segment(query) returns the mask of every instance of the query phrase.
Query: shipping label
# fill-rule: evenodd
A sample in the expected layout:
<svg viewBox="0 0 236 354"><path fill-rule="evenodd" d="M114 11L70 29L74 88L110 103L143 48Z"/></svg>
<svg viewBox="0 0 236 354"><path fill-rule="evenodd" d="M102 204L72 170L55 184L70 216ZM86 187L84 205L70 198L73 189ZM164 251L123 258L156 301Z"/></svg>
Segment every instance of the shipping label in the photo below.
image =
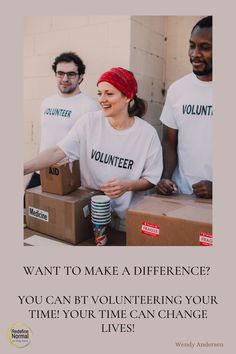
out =
<svg viewBox="0 0 236 354"><path fill-rule="evenodd" d="M202 232L200 232L199 235L199 245L202 246L212 246L213 244L213 235L208 233Z"/></svg>
<svg viewBox="0 0 236 354"><path fill-rule="evenodd" d="M155 224L153 224L146 222L142 222L141 231L141 233L149 236L152 237L156 238L160 236L159 234L160 232L160 226Z"/></svg>
<svg viewBox="0 0 236 354"><path fill-rule="evenodd" d="M49 213L46 211L36 208L29 206L28 208L28 212L29 216L33 217L34 218L39 219L44 221L49 222Z"/></svg>
<svg viewBox="0 0 236 354"><path fill-rule="evenodd" d="M83 207L83 213L85 218L89 216L90 213L89 206L87 205Z"/></svg>

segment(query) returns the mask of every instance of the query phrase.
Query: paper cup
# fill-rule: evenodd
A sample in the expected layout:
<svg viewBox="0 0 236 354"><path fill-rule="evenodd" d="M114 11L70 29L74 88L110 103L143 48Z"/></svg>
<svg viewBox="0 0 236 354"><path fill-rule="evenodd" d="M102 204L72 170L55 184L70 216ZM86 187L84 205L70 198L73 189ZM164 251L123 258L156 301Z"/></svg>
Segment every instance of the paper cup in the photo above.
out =
<svg viewBox="0 0 236 354"><path fill-rule="evenodd" d="M91 215L93 216L97 216L102 217L111 215L111 211L110 207L109 209L100 209L96 210L92 208L91 211Z"/></svg>
<svg viewBox="0 0 236 354"><path fill-rule="evenodd" d="M102 246L106 245L108 240L109 224L101 225L102 224L93 223L93 229L95 238L95 242L97 246Z"/></svg>
<svg viewBox="0 0 236 354"><path fill-rule="evenodd" d="M109 199L109 201L99 202L98 202L91 200L91 205L95 207L105 206L103 207L108 206L112 203L111 202Z"/></svg>
<svg viewBox="0 0 236 354"><path fill-rule="evenodd" d="M111 211L110 198L104 195L96 195L91 198L91 212L92 222L97 223L103 224L108 223L111 221Z"/></svg>
<svg viewBox="0 0 236 354"><path fill-rule="evenodd" d="M92 216L92 223L98 224L102 225L110 223L111 219L111 217L105 219L93 218Z"/></svg>
<svg viewBox="0 0 236 354"><path fill-rule="evenodd" d="M110 198L104 195L96 195L91 198L91 220L93 224L93 228L95 239L96 245L101 246L105 245L107 243L108 235L108 230L109 224L111 221L111 209Z"/></svg>
<svg viewBox="0 0 236 354"><path fill-rule="evenodd" d="M110 204L106 206L100 205L99 206L91 204L91 210L94 211L106 211L111 210L111 208Z"/></svg>
<svg viewBox="0 0 236 354"><path fill-rule="evenodd" d="M97 215L93 215L92 214L91 219L96 221L103 220L110 220L111 219L111 215L107 215L101 216Z"/></svg>
<svg viewBox="0 0 236 354"><path fill-rule="evenodd" d="M111 214L111 208L105 209L93 209L92 207L91 212L93 214Z"/></svg>
<svg viewBox="0 0 236 354"><path fill-rule="evenodd" d="M91 196L91 200L92 204L99 205L101 204L106 205L110 204L110 198L108 196L104 195L96 195L92 197Z"/></svg>

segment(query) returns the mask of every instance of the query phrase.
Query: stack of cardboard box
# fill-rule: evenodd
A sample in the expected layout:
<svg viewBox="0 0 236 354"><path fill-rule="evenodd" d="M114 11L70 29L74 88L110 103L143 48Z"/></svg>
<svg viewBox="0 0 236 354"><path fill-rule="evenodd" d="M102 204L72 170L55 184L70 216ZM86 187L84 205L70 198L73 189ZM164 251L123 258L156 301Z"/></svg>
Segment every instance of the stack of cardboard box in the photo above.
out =
<svg viewBox="0 0 236 354"><path fill-rule="evenodd" d="M25 196L26 206L26 223L28 228L64 241L73 244L77 244L89 238L93 237L93 233L90 215L90 200L92 196L98 193L98 191L80 188L79 160L72 163L66 161L62 161L50 167L40 171L41 181L41 186L26 190Z"/></svg>

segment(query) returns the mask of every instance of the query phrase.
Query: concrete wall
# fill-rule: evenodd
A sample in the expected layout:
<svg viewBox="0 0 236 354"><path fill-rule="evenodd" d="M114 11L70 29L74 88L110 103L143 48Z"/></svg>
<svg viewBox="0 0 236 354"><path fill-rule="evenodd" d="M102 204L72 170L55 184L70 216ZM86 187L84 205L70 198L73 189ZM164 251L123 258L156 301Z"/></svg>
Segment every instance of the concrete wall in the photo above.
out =
<svg viewBox="0 0 236 354"><path fill-rule="evenodd" d="M187 54L190 30L200 17L182 16L58 16L31 16L25 17L24 26L24 159L28 160L37 154L40 137L39 114L41 101L45 97L56 92L54 76L51 65L55 57L62 52L70 50L77 52L83 59L87 67L84 81L81 86L82 91L96 98L96 81L101 73L114 66L121 66L132 70L137 78L139 89L139 96L148 101L148 111L145 117L158 131L161 137L161 127L159 119L165 97L162 92L172 82L191 70Z"/></svg>
<svg viewBox="0 0 236 354"><path fill-rule="evenodd" d="M192 71L188 56L188 51L190 35L191 31L193 27L201 18L201 16L167 16L166 19L166 42L165 63L165 67L164 80L167 89L171 83L185 74L186 74Z"/></svg>
<svg viewBox="0 0 236 354"><path fill-rule="evenodd" d="M165 25L166 19L162 16L136 16L131 18L131 53L130 66L136 77L139 85L139 91L138 95L143 98L148 102L148 110L145 119L153 125L158 131L160 134L160 125L159 118L163 104L163 97L161 91L162 91L164 76L165 34Z"/></svg>
<svg viewBox="0 0 236 354"><path fill-rule="evenodd" d="M130 66L132 71L134 72L139 84L139 92L140 96L146 99L148 103L148 110L145 119L153 125L161 137L162 131L162 127L159 119L165 99L165 93L170 84L177 79L191 71L191 68L188 57L188 48L190 32L195 23L200 19L200 17L184 16L135 16L131 18L131 55Z"/></svg>

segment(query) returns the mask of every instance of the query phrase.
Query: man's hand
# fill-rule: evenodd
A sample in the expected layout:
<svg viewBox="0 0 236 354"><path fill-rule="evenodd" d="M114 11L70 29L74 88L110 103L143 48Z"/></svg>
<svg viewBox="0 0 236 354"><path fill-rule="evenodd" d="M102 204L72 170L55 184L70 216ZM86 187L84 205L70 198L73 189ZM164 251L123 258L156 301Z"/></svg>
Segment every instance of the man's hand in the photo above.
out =
<svg viewBox="0 0 236 354"><path fill-rule="evenodd" d="M157 193L163 195L171 195L171 194L176 192L177 190L177 186L174 181L173 181L169 179L161 179L158 183L156 187Z"/></svg>
<svg viewBox="0 0 236 354"><path fill-rule="evenodd" d="M201 181L192 185L193 191L196 196L200 198L204 198L208 199L212 198L212 182L207 180L201 180Z"/></svg>
<svg viewBox="0 0 236 354"><path fill-rule="evenodd" d="M129 187L129 181L122 181L115 179L102 184L100 188L103 193L104 191L105 195L106 195L112 199L113 199L117 198L121 196L126 192L130 190Z"/></svg>

